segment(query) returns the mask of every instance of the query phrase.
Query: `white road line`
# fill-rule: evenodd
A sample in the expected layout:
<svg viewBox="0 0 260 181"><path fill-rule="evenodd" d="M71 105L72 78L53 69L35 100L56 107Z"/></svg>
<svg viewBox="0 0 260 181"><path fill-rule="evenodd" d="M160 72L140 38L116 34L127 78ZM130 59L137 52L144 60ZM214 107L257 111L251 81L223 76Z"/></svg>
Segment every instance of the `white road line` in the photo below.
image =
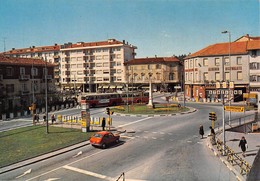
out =
<svg viewBox="0 0 260 181"><path fill-rule="evenodd" d="M122 127L128 126L136 123L144 121L148 119L151 119L153 117L145 117L147 118L143 118L143 119L132 122L122 125L118 126L119 128Z"/></svg>
<svg viewBox="0 0 260 181"><path fill-rule="evenodd" d="M164 132L160 132L160 134L166 134Z"/></svg>
<svg viewBox="0 0 260 181"><path fill-rule="evenodd" d="M145 131L143 132L148 133L150 131Z"/></svg>
<svg viewBox="0 0 260 181"><path fill-rule="evenodd" d="M73 171L87 175L102 179L109 180L113 181L111 180L113 180L113 178L103 175L96 173L81 169L75 167L71 167L71 166L66 165L64 166L63 167L63 168Z"/></svg>
<svg viewBox="0 0 260 181"><path fill-rule="evenodd" d="M168 135L174 135L172 133L168 133Z"/></svg>
<svg viewBox="0 0 260 181"><path fill-rule="evenodd" d="M152 137L152 139L156 140L158 138Z"/></svg>
<svg viewBox="0 0 260 181"><path fill-rule="evenodd" d="M157 134L157 132L153 132L151 133Z"/></svg>
<svg viewBox="0 0 260 181"><path fill-rule="evenodd" d="M54 169L47 172L46 172L34 177L27 180L25 181L28 181L36 179L42 176L46 175L50 173L58 170L63 168L63 166L59 167L58 167ZM106 150L102 150L100 151L88 156L81 159L79 159L75 161L68 164L66 165L69 165L79 162L83 160L91 157L101 153L102 152Z"/></svg>

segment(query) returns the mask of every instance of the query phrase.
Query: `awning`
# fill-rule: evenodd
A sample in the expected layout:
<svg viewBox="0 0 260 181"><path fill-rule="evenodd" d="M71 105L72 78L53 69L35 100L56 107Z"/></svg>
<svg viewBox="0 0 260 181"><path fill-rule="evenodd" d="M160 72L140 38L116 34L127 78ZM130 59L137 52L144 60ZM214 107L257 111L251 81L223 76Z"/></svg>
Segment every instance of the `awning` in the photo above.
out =
<svg viewBox="0 0 260 181"><path fill-rule="evenodd" d="M123 88L124 87L120 85L116 87L118 88L119 89Z"/></svg>
<svg viewBox="0 0 260 181"><path fill-rule="evenodd" d="M115 88L117 86L111 85L110 88Z"/></svg>
<svg viewBox="0 0 260 181"><path fill-rule="evenodd" d="M98 86L98 89L100 89L104 86Z"/></svg>
<svg viewBox="0 0 260 181"><path fill-rule="evenodd" d="M103 86L103 88L109 88L109 86L105 86L107 85Z"/></svg>

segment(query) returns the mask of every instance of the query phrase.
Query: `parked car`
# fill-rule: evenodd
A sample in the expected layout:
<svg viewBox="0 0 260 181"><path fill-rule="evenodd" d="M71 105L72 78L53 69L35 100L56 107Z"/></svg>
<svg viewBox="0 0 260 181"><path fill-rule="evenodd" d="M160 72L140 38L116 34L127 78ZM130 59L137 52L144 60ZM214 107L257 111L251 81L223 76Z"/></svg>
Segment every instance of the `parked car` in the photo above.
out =
<svg viewBox="0 0 260 181"><path fill-rule="evenodd" d="M112 132L106 131L100 131L102 132L98 132L93 135L90 139L90 144L95 147L100 147L104 149L105 148L110 145L114 143L118 143L120 138L120 135L111 133Z"/></svg>

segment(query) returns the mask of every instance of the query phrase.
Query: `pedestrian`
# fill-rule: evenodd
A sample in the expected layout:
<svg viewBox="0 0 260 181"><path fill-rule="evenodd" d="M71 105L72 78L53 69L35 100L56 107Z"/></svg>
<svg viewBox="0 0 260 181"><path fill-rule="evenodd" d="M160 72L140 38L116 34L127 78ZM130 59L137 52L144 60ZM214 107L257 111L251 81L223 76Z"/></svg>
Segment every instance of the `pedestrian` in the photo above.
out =
<svg viewBox="0 0 260 181"><path fill-rule="evenodd" d="M43 115L43 121L46 122L46 115Z"/></svg>
<svg viewBox="0 0 260 181"><path fill-rule="evenodd" d="M36 114L36 120L38 124L39 122L39 118L40 120L39 115L40 114Z"/></svg>
<svg viewBox="0 0 260 181"><path fill-rule="evenodd" d="M54 114L53 113L51 117L52 125L55 121L56 123L56 119Z"/></svg>
<svg viewBox="0 0 260 181"><path fill-rule="evenodd" d="M103 116L102 123L102 129L104 132L106 124L106 120Z"/></svg>
<svg viewBox="0 0 260 181"><path fill-rule="evenodd" d="M248 147L247 142L244 136L243 135L239 143L239 147L241 147L242 152L242 156L245 157L246 145L248 149Z"/></svg>
<svg viewBox="0 0 260 181"><path fill-rule="evenodd" d="M211 142L214 146L216 143L215 136L215 132L213 128L212 127L212 126L209 127L211 131Z"/></svg>
<svg viewBox="0 0 260 181"><path fill-rule="evenodd" d="M204 130L202 125L200 125L199 130L199 134L201 135L201 139L203 139L204 134Z"/></svg>

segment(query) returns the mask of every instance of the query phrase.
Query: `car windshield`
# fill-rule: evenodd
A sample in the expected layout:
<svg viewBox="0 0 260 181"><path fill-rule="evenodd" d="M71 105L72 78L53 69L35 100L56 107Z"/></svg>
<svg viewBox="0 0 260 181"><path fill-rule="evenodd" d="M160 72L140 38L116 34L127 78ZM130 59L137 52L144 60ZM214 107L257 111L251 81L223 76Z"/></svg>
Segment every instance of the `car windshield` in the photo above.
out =
<svg viewBox="0 0 260 181"><path fill-rule="evenodd" d="M93 135L95 136L93 137L100 138L102 137L102 135L97 133Z"/></svg>

